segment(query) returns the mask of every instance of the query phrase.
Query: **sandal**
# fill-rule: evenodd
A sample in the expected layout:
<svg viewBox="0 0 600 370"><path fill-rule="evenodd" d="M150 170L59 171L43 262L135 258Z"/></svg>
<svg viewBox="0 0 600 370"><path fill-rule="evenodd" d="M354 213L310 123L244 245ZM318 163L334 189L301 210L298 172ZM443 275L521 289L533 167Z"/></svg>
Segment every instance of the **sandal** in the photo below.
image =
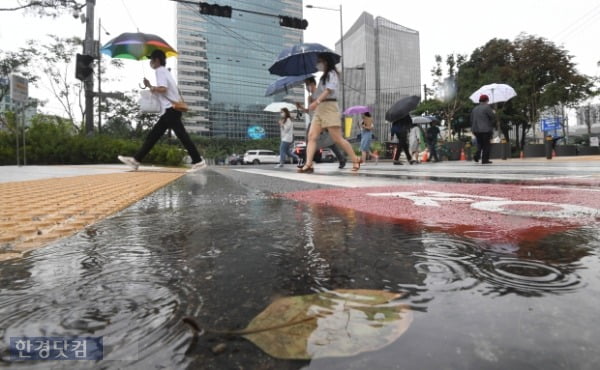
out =
<svg viewBox="0 0 600 370"><path fill-rule="evenodd" d="M353 164L352 171L357 172L360 168L361 162L362 164L362 159L358 159L358 161L353 161Z"/></svg>
<svg viewBox="0 0 600 370"><path fill-rule="evenodd" d="M313 173L314 171L313 165L309 166L305 166L297 170L298 173Z"/></svg>

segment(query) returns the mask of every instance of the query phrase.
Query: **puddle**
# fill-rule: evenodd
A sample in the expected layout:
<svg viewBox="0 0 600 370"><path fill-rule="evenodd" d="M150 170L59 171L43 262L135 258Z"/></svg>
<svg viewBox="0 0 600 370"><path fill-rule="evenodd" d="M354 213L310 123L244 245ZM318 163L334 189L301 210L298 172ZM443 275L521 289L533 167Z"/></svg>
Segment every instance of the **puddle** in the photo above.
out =
<svg viewBox="0 0 600 370"><path fill-rule="evenodd" d="M105 360L96 364L76 363L80 367L114 369L129 368L278 369L383 369L399 367L406 369L456 368L467 369L594 368L600 359L600 333L591 323L596 322L600 296L600 234L596 229L582 227L533 242L518 244L487 244L441 232L417 231L351 210L304 204L251 191L211 171L193 176L187 176L133 206L79 234L15 260L0 262L0 366L12 368L74 368L72 362L36 362L21 364L10 362L7 347L11 336L103 336L105 340ZM408 331L387 347L352 357L290 362L271 358L247 340L206 335L193 342L190 330L180 319L190 315L207 328L233 330L242 328L277 297L307 294L335 289L374 289L406 294L401 301L414 311L414 319ZM210 350L217 345L222 352L215 354Z"/></svg>

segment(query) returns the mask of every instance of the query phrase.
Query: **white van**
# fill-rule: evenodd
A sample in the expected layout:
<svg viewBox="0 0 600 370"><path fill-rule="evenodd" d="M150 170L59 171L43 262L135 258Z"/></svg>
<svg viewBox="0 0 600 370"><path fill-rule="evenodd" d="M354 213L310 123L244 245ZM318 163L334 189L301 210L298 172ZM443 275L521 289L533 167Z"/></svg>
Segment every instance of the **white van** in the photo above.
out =
<svg viewBox="0 0 600 370"><path fill-rule="evenodd" d="M271 150L258 149L254 150L250 150L246 151L243 158L243 162L246 164L268 164L279 163L279 155Z"/></svg>

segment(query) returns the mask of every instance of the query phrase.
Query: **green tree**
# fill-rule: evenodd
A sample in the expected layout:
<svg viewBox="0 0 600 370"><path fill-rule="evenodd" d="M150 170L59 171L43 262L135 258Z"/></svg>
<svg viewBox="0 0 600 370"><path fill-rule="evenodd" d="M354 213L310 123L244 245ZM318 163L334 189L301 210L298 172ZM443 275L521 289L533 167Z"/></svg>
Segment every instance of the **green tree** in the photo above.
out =
<svg viewBox="0 0 600 370"><path fill-rule="evenodd" d="M86 1L66 0L2 0L2 7L0 7L0 11L8 12L15 11L22 11L31 12L40 16L47 16L56 17L61 14L71 11L76 13L86 6Z"/></svg>
<svg viewBox="0 0 600 370"><path fill-rule="evenodd" d="M77 51L81 48L82 40L76 37L63 38L55 35L47 35L51 42L45 42L38 40L30 40L27 42L28 46L25 51L33 55L33 61L37 67L35 73L39 73L41 78L38 83L51 93L55 100L61 105L68 120L73 123L75 127L79 129L83 127L85 107L85 98L83 92L83 83L75 79L75 67L74 62ZM81 126L77 125L76 122L82 122Z"/></svg>
<svg viewBox="0 0 600 370"><path fill-rule="evenodd" d="M130 137L141 138L147 130L149 130L158 119L157 115L153 114L144 113L140 111L139 106L136 100L136 96L137 92L133 91L125 95L124 99L106 99L102 108L104 115L108 134L117 134L116 130L123 134L126 126L129 126L130 132Z"/></svg>
<svg viewBox="0 0 600 370"><path fill-rule="evenodd" d="M500 120L510 120L517 129L521 128L521 145L523 145L526 132L536 124L543 110L559 105L573 106L582 100L597 93L595 87L596 79L577 73L572 57L566 50L543 38L522 34L513 41L502 39L492 39L485 45L473 51L469 59L460 67L457 77L457 82L463 92L471 93L483 85L494 83L507 83L515 89L517 96L505 104L497 104ZM465 96L461 98L466 101Z"/></svg>
<svg viewBox="0 0 600 370"><path fill-rule="evenodd" d="M434 99L423 101L414 112L418 114L425 113L435 115L444 120L449 128L448 135L452 135L452 129L457 132L460 128L457 122L462 122L459 116L465 105L460 95L459 87L456 83L457 74L460 68L466 59L466 56L461 54L448 54L445 60L439 55L435 55L435 65L431 71L433 79L433 93Z"/></svg>

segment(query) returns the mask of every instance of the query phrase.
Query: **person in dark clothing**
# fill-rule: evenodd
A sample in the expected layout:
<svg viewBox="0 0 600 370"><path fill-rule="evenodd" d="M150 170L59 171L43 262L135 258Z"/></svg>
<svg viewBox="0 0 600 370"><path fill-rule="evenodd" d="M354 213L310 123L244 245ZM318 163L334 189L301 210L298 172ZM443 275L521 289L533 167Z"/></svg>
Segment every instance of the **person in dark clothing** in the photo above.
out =
<svg viewBox="0 0 600 370"><path fill-rule="evenodd" d="M398 139L398 146L394 154L393 163L396 165L400 165L403 163L399 160L402 150L405 154L408 162L412 164L412 158L410 152L408 141L408 135L413 123L412 122L412 118L408 115L392 123L391 131L392 139L395 134Z"/></svg>
<svg viewBox="0 0 600 370"><path fill-rule="evenodd" d="M428 147L429 153L429 157L426 162L430 162L433 158L434 162L439 162L439 159L436 148L438 137L440 135L440 131L437 126L436 122L431 122L429 127L426 133L426 139Z"/></svg>
<svg viewBox="0 0 600 370"><path fill-rule="evenodd" d="M489 164L493 163L489 159L491 147L491 140L496 119L495 113L488 104L490 98L486 95L482 94L479 99L479 104L471 111L471 129L477 140L477 150L473 158L475 162L479 162L480 158L483 164Z"/></svg>
<svg viewBox="0 0 600 370"><path fill-rule="evenodd" d="M138 152L132 157L119 155L118 159L135 170L137 170L142 160L150 151L156 143L168 129L172 129L187 151L190 156L192 161L192 165L188 172L195 172L203 169L207 167L205 160L201 157L194 143L189 136L181 120L182 112L178 111L173 108L173 103L180 100L180 94L175 81L166 67L166 56L164 52L160 50L154 50L150 56L150 66L155 70L156 84L154 87L145 77L143 81L145 88L149 88L151 93L157 95L159 99L161 107L161 111L159 120L153 127Z"/></svg>

